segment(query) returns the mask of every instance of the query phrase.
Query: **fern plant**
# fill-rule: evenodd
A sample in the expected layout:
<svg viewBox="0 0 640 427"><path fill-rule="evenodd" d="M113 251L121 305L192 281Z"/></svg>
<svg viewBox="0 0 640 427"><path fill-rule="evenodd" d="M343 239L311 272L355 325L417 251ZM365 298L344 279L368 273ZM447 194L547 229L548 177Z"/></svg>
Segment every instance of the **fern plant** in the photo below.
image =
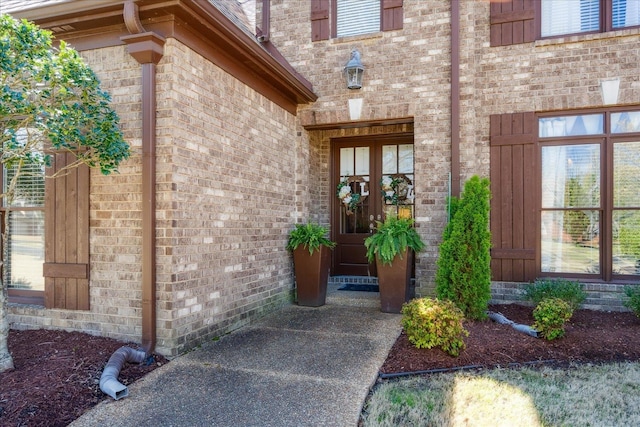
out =
<svg viewBox="0 0 640 427"><path fill-rule="evenodd" d="M365 245L369 262L373 262L377 258L384 264L391 264L396 256L401 256L407 249L418 252L424 249L425 245L414 227L412 218L399 218L396 216L388 215L384 222L377 221L377 228L375 233L365 239Z"/></svg>
<svg viewBox="0 0 640 427"><path fill-rule="evenodd" d="M322 246L333 248L336 244L327 237L328 232L328 228L315 223L309 222L306 224L296 224L295 228L290 233L286 249L292 251L301 245L309 250L310 255L311 254Z"/></svg>

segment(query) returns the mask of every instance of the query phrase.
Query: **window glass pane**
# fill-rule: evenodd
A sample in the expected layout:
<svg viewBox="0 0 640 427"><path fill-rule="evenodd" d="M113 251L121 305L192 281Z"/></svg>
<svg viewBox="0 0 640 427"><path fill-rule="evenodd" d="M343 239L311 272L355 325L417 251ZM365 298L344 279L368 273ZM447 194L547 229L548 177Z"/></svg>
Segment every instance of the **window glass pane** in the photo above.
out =
<svg viewBox="0 0 640 427"><path fill-rule="evenodd" d="M44 260L44 216L42 211L10 211L9 218L8 249L8 267L6 273L9 283L8 288L44 291L44 278L42 272L42 267Z"/></svg>
<svg viewBox="0 0 640 427"><path fill-rule="evenodd" d="M391 174L398 172L397 166L398 168L397 145L386 145L382 147L383 157L383 171L382 169L383 174Z"/></svg>
<svg viewBox="0 0 640 427"><path fill-rule="evenodd" d="M592 114L590 115L567 116L544 118L539 118L539 137L560 137L567 136L596 135L604 133L603 122L603 114Z"/></svg>
<svg viewBox="0 0 640 427"><path fill-rule="evenodd" d="M358 147L354 150L356 150L356 165L355 169L356 171L356 175L368 175L369 173L370 160L369 159L369 147Z"/></svg>
<svg viewBox="0 0 640 427"><path fill-rule="evenodd" d="M612 20L613 28L619 28L640 25L640 0L613 0L612 7Z"/></svg>
<svg viewBox="0 0 640 427"><path fill-rule="evenodd" d="M398 146L399 156L399 173L413 173L414 163L413 152L414 144L404 144Z"/></svg>
<svg viewBox="0 0 640 427"><path fill-rule="evenodd" d="M616 274L627 274L636 275L640 274L640 211L636 210L616 210L613 214L613 272Z"/></svg>
<svg viewBox="0 0 640 427"><path fill-rule="evenodd" d="M542 147L542 179L541 208L600 208L600 146L595 144L582 144L580 145L550 146Z"/></svg>
<svg viewBox="0 0 640 427"><path fill-rule="evenodd" d="M337 0L337 37L342 37L363 34L372 33L380 31L380 0Z"/></svg>
<svg viewBox="0 0 640 427"><path fill-rule="evenodd" d="M613 184L614 192L614 207L640 207L640 142L630 142L628 143L618 143L614 144L614 180Z"/></svg>
<svg viewBox="0 0 640 427"><path fill-rule="evenodd" d="M541 35L544 37L593 31L599 30L599 0L542 0L541 7Z"/></svg>
<svg viewBox="0 0 640 427"><path fill-rule="evenodd" d="M543 211L541 219L541 271L547 273L569 273L600 274L599 255L599 215L597 210L572 210L570 211Z"/></svg>
<svg viewBox="0 0 640 427"><path fill-rule="evenodd" d="M611 113L612 133L623 133L640 132L640 111L633 111L635 112Z"/></svg>
<svg viewBox="0 0 640 427"><path fill-rule="evenodd" d="M347 148L340 148L340 176L343 177L353 175L355 170L354 159L354 148L351 147Z"/></svg>
<svg viewBox="0 0 640 427"><path fill-rule="evenodd" d="M12 207L44 207L44 192L45 182L44 167L39 164L25 164L22 168L18 177L14 191L13 202L9 205ZM3 184L2 193L6 192L12 179L13 179L18 168L4 169ZM6 199L4 205L7 206Z"/></svg>

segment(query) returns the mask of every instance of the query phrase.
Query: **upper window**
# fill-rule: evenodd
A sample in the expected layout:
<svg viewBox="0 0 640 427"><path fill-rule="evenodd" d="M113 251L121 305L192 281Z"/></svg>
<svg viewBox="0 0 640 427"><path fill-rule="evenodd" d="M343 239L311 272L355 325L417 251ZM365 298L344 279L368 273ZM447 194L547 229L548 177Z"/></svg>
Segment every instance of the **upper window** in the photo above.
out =
<svg viewBox="0 0 640 427"><path fill-rule="evenodd" d="M403 0L311 0L311 28L313 41L326 40L332 37L342 37L365 34L369 34L381 31L386 31L402 29L403 21Z"/></svg>
<svg viewBox="0 0 640 427"><path fill-rule="evenodd" d="M547 37L578 33L602 31L640 25L640 0L542 0L541 5L541 37ZM604 24L604 29L600 26Z"/></svg>
<svg viewBox="0 0 640 427"><path fill-rule="evenodd" d="M640 26L640 0L543 0L532 2L526 2L515 0L491 0L490 16L491 32L490 38L491 46L502 46L534 41L538 38L544 38L575 34L613 31L617 29Z"/></svg>
<svg viewBox="0 0 640 427"><path fill-rule="evenodd" d="M372 33L380 31L380 0L336 0L336 26L336 36L341 37L364 34Z"/></svg>
<svg viewBox="0 0 640 427"><path fill-rule="evenodd" d="M609 280L613 278L640 275L640 182L637 178L640 174L640 111L598 113L539 118L539 133L541 168L540 231L540 270L542 274L586 275Z"/></svg>

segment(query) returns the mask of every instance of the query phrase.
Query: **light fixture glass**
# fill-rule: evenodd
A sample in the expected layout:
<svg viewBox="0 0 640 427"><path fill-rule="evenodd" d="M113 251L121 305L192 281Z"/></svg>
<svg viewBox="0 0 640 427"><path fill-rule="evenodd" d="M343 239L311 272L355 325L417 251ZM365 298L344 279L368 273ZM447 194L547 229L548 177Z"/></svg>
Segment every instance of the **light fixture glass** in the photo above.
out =
<svg viewBox="0 0 640 427"><path fill-rule="evenodd" d="M344 68L345 77L346 77L347 88L352 89L360 89L362 86L364 67L361 62L360 57L360 53L357 49L353 49L351 53L351 58Z"/></svg>

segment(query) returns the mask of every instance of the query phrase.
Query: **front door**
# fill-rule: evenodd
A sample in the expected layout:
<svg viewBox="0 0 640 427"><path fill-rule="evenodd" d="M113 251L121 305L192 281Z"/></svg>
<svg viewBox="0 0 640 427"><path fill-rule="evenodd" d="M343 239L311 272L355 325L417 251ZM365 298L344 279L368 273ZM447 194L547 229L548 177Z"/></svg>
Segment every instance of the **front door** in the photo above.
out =
<svg viewBox="0 0 640 427"><path fill-rule="evenodd" d="M413 136L408 134L385 136L373 136L332 140L333 177L332 181L336 196L332 216L332 238L338 243L333 253L333 275L376 276L375 265L368 264L364 239L375 231L376 221L383 221L385 216L391 214L402 216L413 217L414 207L414 171Z"/></svg>

